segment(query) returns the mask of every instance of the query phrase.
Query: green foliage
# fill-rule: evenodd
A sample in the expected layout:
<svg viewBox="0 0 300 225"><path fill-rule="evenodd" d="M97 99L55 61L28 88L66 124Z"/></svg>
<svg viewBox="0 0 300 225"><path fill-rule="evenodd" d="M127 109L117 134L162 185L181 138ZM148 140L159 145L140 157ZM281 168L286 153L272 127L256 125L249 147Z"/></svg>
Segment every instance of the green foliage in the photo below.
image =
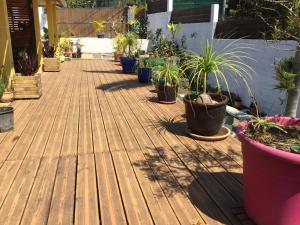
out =
<svg viewBox="0 0 300 225"><path fill-rule="evenodd" d="M116 52L120 53L124 53L125 51L125 35L121 33L119 33L114 39L114 47Z"/></svg>
<svg viewBox="0 0 300 225"><path fill-rule="evenodd" d="M4 74L4 66L2 65L0 69L0 100L1 98L2 97L5 90Z"/></svg>
<svg viewBox="0 0 300 225"><path fill-rule="evenodd" d="M175 24L173 22L169 22L167 25L168 28L172 35L172 40L175 40L176 38L176 34L181 30L182 26L182 25L181 23Z"/></svg>
<svg viewBox="0 0 300 225"><path fill-rule="evenodd" d="M130 57L134 57L135 54L138 48L138 36L132 32L129 32L125 34L124 39L124 52L126 56Z"/></svg>
<svg viewBox="0 0 300 225"><path fill-rule="evenodd" d="M251 48L248 46L244 46L235 41L228 44L219 51L215 50L213 43L206 41L202 49L203 55L199 55L193 52L188 52L184 53L185 56L183 57L184 61L182 64L183 71L187 74L190 81L190 90L194 92L198 96L202 90L205 95L207 92L208 80L211 75L215 78L217 84L217 88L220 92L222 82L224 83L228 91L230 90L227 80L227 76L231 76L236 82L239 82L235 79L240 78L244 82L250 92L250 89L247 81L251 78L251 72L254 72L252 68L243 61L251 59L245 50Z"/></svg>
<svg viewBox="0 0 300 225"><path fill-rule="evenodd" d="M164 63L163 65L157 66L153 68L153 75L152 82L158 84L156 83L162 84L166 86L171 86L178 85L180 82L182 78L182 72L180 68L176 65L169 63Z"/></svg>
<svg viewBox="0 0 300 225"><path fill-rule="evenodd" d="M163 58L159 57L140 57L139 63L139 67L142 68L154 68L158 66L161 66L165 64L165 60Z"/></svg>
<svg viewBox="0 0 300 225"><path fill-rule="evenodd" d="M285 133L287 133L287 131L279 124L268 119L259 117L252 117L252 118L248 125L248 129L254 133L254 135L259 135L264 134L270 131L271 129L279 131Z"/></svg>
<svg viewBox="0 0 300 225"><path fill-rule="evenodd" d="M66 0L67 6L69 8L92 8L94 3L94 1L92 0Z"/></svg>
<svg viewBox="0 0 300 225"><path fill-rule="evenodd" d="M275 87L275 89L277 89L281 91L290 91L295 89L296 88L295 83L296 74L293 69L294 59L295 58L285 58L283 59L282 59L276 64L275 69L276 72L274 77L278 83Z"/></svg>

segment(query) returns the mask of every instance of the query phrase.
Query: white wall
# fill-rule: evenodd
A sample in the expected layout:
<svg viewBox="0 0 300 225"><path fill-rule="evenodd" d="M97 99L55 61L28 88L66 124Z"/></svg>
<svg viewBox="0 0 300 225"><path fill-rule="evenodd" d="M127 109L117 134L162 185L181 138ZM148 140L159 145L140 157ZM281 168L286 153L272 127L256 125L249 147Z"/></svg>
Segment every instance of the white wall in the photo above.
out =
<svg viewBox="0 0 300 225"><path fill-rule="evenodd" d="M286 96L278 91L273 89L277 82L274 78L274 60L286 57L290 57L294 55L294 51L287 51L282 49L295 49L296 43L292 41L282 41L276 44L276 46L269 44L264 40L256 40L244 39L243 43L251 45L255 50L249 50L250 57L256 60L255 62L249 60L247 63L252 67L255 72L252 76L253 78L249 83L251 90L259 104L263 112L264 112L270 115L283 114L285 106L280 99L286 100ZM216 44L221 46L229 42L231 40L213 39L216 23L218 20L218 7L214 6L212 9L211 23L203 23L183 24L182 29L178 34L177 39L180 40L183 34L188 38L187 43L188 49L201 54L201 46L204 40L213 40ZM162 12L164 13L149 14L149 28L153 33L157 28L162 28L165 35L170 35L166 25L170 20L171 16L171 12ZM251 99L246 88L241 81L238 86L233 80L229 80L231 91L238 93L241 97L243 102L247 107L250 103ZM190 35L196 32L197 34L196 38L192 39L189 39ZM300 117L300 101L299 104L297 117Z"/></svg>
<svg viewBox="0 0 300 225"><path fill-rule="evenodd" d="M70 38L73 43L76 43L77 40L80 40L80 44L82 45L82 53L99 54L110 54L114 53L114 39L108 38L103 38L85 37L80 37L76 38ZM139 39L139 42L138 47L142 50L147 51L148 47L149 41L144 39Z"/></svg>

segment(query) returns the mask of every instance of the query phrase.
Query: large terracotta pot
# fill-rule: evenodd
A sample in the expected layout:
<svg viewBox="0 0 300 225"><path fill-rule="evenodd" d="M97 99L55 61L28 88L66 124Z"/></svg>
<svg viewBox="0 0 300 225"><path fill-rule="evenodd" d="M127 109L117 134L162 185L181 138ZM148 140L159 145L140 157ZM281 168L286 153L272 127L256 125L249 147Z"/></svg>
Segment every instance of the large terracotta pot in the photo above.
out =
<svg viewBox="0 0 300 225"><path fill-rule="evenodd" d="M244 188L243 192L245 209L250 218L256 223L260 225L300 225L300 155L282 151L259 143L249 138L244 135L244 130L247 126L247 122L243 122L238 129L237 134L242 144L243 160L243 178ZM273 117L272 120L284 125L295 125L300 126L300 118Z"/></svg>
<svg viewBox="0 0 300 225"><path fill-rule="evenodd" d="M201 135L206 136L212 136L218 133L224 123L224 119L226 115L226 105L229 99L225 95L221 96L217 94L210 94L210 95L214 101L215 99L218 103L210 105L198 103L194 101L190 100L189 96L187 94L184 98L186 116L188 127L193 134Z"/></svg>

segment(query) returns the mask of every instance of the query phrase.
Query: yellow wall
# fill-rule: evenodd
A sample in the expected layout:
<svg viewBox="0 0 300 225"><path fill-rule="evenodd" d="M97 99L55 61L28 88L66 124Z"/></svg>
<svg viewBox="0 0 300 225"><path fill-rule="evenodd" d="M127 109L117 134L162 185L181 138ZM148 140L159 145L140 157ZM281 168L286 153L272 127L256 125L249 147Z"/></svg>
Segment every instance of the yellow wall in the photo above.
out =
<svg viewBox="0 0 300 225"><path fill-rule="evenodd" d="M34 17L34 25L35 29L36 43L38 59L39 66L40 65L42 64L42 45L41 41L40 26L39 19L38 4L38 0L32 0L32 4Z"/></svg>
<svg viewBox="0 0 300 225"><path fill-rule="evenodd" d="M52 0L46 0L46 9L47 13L48 27L49 41L51 45L55 45L57 43L58 39L57 29L56 14L56 1Z"/></svg>
<svg viewBox="0 0 300 225"><path fill-rule="evenodd" d="M13 77L15 73L14 68L13 57L12 50L10 33L9 29L8 20L7 9L6 0L0 0L0 16L1 14L0 23L0 66L4 65L5 66L4 73L9 79L8 88L12 87L11 86L11 80Z"/></svg>

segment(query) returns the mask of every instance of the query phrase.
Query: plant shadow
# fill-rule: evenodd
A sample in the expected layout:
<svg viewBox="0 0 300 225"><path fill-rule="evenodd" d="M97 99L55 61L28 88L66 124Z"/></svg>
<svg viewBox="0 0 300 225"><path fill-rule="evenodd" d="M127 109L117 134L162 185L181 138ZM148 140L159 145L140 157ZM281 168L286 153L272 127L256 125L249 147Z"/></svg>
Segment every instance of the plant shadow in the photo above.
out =
<svg viewBox="0 0 300 225"><path fill-rule="evenodd" d="M138 82L138 80L119 80L117 81L104 84L101 84L96 87L96 89L99 89L105 91L114 91L125 90L134 89L146 86L148 86L148 84L143 84Z"/></svg>

